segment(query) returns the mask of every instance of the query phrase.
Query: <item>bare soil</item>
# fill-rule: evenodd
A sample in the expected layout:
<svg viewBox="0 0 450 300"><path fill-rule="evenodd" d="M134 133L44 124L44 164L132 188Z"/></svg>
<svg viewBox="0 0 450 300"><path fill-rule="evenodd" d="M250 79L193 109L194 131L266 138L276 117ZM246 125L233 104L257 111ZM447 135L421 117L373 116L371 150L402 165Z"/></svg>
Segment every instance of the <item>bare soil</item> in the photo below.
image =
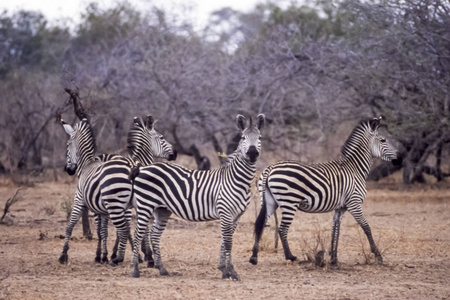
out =
<svg viewBox="0 0 450 300"><path fill-rule="evenodd" d="M141 278L130 278L131 251L127 249L125 262L117 267L95 264L94 259L97 239L87 240L82 237L81 224L76 225L70 247L68 265L60 265L58 259L62 249L67 214L62 205L74 195L75 181L53 183L37 183L22 193L24 199L12 207L12 225L0 225L0 299L208 299L446 299L450 298L450 198L449 185L445 183L405 188L395 184L371 184L364 208L365 214L384 259L383 265L374 264L366 237L349 213L344 216L338 252L339 267L316 268L313 263L285 262L281 245L275 250L273 218L263 237L258 265L253 266L248 261L253 243L252 230L258 199L251 203L234 236L232 253L235 267L242 279L236 282L221 279L221 273L217 268L221 233L217 222L191 223L176 219L170 220L161 242L163 263L172 276L160 277L158 271L141 265ZM329 248L332 214L313 215L298 212L289 236L292 252L302 261L319 250ZM17 188L4 179L0 184L0 210ZM110 224L110 237L114 237L115 233ZM114 242L110 238L109 250Z"/></svg>

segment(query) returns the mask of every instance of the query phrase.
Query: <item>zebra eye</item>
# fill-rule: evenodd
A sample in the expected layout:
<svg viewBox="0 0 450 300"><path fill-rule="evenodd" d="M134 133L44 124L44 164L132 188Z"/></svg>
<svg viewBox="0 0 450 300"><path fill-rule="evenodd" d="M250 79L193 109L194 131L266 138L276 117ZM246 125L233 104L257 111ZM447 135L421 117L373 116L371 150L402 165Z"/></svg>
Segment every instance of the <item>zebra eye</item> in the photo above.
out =
<svg viewBox="0 0 450 300"><path fill-rule="evenodd" d="M386 139L384 138L380 138L380 142L386 142Z"/></svg>
<svg viewBox="0 0 450 300"><path fill-rule="evenodd" d="M241 140L244 140L246 138L243 136L241 136Z"/></svg>

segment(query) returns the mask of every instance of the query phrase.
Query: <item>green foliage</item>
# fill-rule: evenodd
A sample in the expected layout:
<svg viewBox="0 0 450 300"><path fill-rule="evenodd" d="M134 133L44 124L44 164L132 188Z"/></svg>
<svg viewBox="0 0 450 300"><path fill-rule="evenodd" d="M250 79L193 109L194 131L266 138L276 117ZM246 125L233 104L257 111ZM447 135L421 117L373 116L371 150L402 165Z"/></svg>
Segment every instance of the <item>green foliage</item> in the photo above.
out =
<svg viewBox="0 0 450 300"><path fill-rule="evenodd" d="M90 47L97 44L105 50L112 48L115 44L118 38L126 38L141 21L139 12L132 8L129 3L123 2L112 8L102 11L96 3L90 3L86 9L86 12L82 14L82 21L78 28L75 40L75 46L79 49Z"/></svg>
<svg viewBox="0 0 450 300"><path fill-rule="evenodd" d="M49 28L45 19L42 14L31 11L19 11L10 17L5 10L0 17L0 41L2 41L3 46L0 51L0 78L5 78L13 69L26 69L27 71L34 70L38 71L42 70L47 71L54 70L55 66L61 62L61 55L70 39L68 29L56 27Z"/></svg>

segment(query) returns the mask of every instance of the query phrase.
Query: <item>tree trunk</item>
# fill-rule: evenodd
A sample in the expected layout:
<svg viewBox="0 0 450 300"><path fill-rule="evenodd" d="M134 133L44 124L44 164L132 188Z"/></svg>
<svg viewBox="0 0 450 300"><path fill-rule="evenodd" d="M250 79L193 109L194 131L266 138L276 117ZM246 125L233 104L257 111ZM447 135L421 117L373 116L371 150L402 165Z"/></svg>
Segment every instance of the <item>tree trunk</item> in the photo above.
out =
<svg viewBox="0 0 450 300"><path fill-rule="evenodd" d="M390 163L384 163L375 168L370 172L367 180L372 181L377 181L394 173L402 169L402 165L394 165Z"/></svg>
<svg viewBox="0 0 450 300"><path fill-rule="evenodd" d="M196 161L198 170L209 170L211 167L210 161L206 156L202 156L200 153L200 152L195 144L194 144L190 146L190 151L194 157Z"/></svg>
<svg viewBox="0 0 450 300"><path fill-rule="evenodd" d="M84 209L82 214L82 218L83 236L85 237L89 240L92 240L92 233L90 229L89 214L89 213L88 209Z"/></svg>
<svg viewBox="0 0 450 300"><path fill-rule="evenodd" d="M230 154L234 152L237 148L241 139L241 134L239 133L237 134L236 134L228 144L227 147L227 154Z"/></svg>
<svg viewBox="0 0 450 300"><path fill-rule="evenodd" d="M0 160L0 174L6 174L7 172L7 171L2 162Z"/></svg>
<svg viewBox="0 0 450 300"><path fill-rule="evenodd" d="M435 174L436 173L435 177L436 177L438 182L443 180L444 177L443 176L441 167L442 159L442 154L444 143L440 143L436 152L436 164L435 168L436 170Z"/></svg>

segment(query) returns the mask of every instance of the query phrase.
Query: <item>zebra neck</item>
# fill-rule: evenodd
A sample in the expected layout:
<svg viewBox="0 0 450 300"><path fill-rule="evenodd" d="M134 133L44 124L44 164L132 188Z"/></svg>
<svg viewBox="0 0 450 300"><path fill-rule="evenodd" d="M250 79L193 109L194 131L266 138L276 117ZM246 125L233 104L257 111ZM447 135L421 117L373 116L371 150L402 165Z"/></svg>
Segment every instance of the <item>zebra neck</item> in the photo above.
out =
<svg viewBox="0 0 450 300"><path fill-rule="evenodd" d="M90 141L90 142L83 145L78 148L80 152L78 161L79 161L77 168L77 172L78 176L80 176L87 165L88 165L95 160L95 143L94 141Z"/></svg>
<svg viewBox="0 0 450 300"><path fill-rule="evenodd" d="M144 155L140 153L133 153L131 156L131 158L135 161L136 161L140 162L143 166L147 166L153 164L154 160L153 155L152 156L149 152L147 155Z"/></svg>
<svg viewBox="0 0 450 300"><path fill-rule="evenodd" d="M244 159L240 153L236 153L232 161L230 161L228 165L224 167L224 169L229 170L240 175L237 177L240 181L248 183L250 185L256 172L256 163L251 163L245 159Z"/></svg>
<svg viewBox="0 0 450 300"><path fill-rule="evenodd" d="M362 178L367 179L372 163L372 157L368 151L358 153L356 150L355 152L347 153L343 158L344 164L349 165L349 167L357 172Z"/></svg>
<svg viewBox="0 0 450 300"><path fill-rule="evenodd" d="M78 166L77 169L77 176L80 177L82 173L86 170L91 163L95 161L94 156L95 155L88 155L90 156L82 157L81 162Z"/></svg>

